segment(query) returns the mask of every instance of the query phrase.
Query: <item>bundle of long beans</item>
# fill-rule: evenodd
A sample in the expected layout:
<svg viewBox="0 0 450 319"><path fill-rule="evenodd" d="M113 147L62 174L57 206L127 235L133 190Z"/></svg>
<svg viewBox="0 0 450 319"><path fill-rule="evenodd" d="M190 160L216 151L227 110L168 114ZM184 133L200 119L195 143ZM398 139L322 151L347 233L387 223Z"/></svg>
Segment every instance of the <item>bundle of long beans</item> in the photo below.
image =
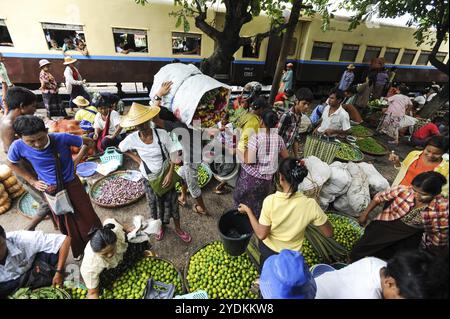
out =
<svg viewBox="0 0 450 319"><path fill-rule="evenodd" d="M327 263L331 263L346 260L348 253L347 249L335 241L333 238L325 237L316 226L308 225L305 232L305 236L312 246L314 250L318 255L321 259Z"/></svg>

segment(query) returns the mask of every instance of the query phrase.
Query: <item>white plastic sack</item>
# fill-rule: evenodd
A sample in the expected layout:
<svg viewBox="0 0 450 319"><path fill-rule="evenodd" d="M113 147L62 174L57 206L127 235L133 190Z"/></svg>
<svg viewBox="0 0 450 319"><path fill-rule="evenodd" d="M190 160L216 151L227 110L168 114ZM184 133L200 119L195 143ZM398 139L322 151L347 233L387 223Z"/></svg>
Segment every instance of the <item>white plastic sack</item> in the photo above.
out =
<svg viewBox="0 0 450 319"><path fill-rule="evenodd" d="M149 234L158 234L162 226L162 223L160 219L155 220L151 218L147 220L144 220L144 216L138 215L133 217L134 230L127 234L127 238L129 242L134 243L139 243L144 242L149 240Z"/></svg>
<svg viewBox="0 0 450 319"><path fill-rule="evenodd" d="M336 199L333 204L334 208L339 212L352 216L357 216L350 206L347 194L344 194Z"/></svg>
<svg viewBox="0 0 450 319"><path fill-rule="evenodd" d="M366 175L356 163L350 162L347 165L347 169L352 177L352 181L350 186L347 192L347 196L350 209L348 212L343 212L356 217L357 217L366 209L370 202L370 196L369 185L368 180Z"/></svg>
<svg viewBox="0 0 450 319"><path fill-rule="evenodd" d="M415 118L411 116L407 115L405 115L401 120L399 124L400 128L403 128L413 126L417 123L418 120Z"/></svg>
<svg viewBox="0 0 450 319"><path fill-rule="evenodd" d="M319 204L322 209L322 210L326 211L328 208L330 203L334 202L336 198L336 196L327 193L323 193L321 192L319 196Z"/></svg>
<svg viewBox="0 0 450 319"><path fill-rule="evenodd" d="M357 164L362 170L365 173L368 180L369 185L371 194L375 194L379 192L383 191L389 188L389 183L386 178L385 178L378 172L374 166L374 165L363 162Z"/></svg>
<svg viewBox="0 0 450 319"><path fill-rule="evenodd" d="M336 161L329 165L331 173L330 177L327 182L323 185L322 189L321 194L327 194L332 195L336 197L343 195L347 192L352 180L352 177L348 171L345 163L340 162Z"/></svg>
<svg viewBox="0 0 450 319"><path fill-rule="evenodd" d="M314 156L309 156L304 159L305 164L308 169L308 174L304 181L299 185L298 190L301 191L306 191L314 189L323 185L329 178L331 174L331 171L327 163L323 162L318 158Z"/></svg>

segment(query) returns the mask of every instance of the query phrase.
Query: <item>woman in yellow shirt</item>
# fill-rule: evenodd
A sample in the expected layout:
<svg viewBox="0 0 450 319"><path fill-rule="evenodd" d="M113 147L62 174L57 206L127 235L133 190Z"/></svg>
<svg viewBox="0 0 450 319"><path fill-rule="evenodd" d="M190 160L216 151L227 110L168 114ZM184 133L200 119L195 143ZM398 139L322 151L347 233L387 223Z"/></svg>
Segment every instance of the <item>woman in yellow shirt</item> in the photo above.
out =
<svg viewBox="0 0 450 319"><path fill-rule="evenodd" d="M269 196L264 200L260 217L258 222L253 211L246 205L240 204L238 208L239 212L247 214L255 234L260 240L259 248L261 253L260 266L262 267L265 260L272 255L277 254L284 249L288 249L296 251L300 251L303 242L305 230L308 225L312 224L319 227L320 231L327 237L333 237L333 229L326 215L314 199L309 198L300 192L297 192L298 186L309 173L303 161L292 158L286 158L281 161L278 172L279 184L281 190Z"/></svg>

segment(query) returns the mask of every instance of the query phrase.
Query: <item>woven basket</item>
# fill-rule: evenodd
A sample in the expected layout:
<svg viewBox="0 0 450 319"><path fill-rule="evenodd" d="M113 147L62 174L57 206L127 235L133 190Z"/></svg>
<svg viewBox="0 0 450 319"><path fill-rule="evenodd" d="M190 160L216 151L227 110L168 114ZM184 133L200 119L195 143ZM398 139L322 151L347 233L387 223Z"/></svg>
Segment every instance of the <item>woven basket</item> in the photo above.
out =
<svg viewBox="0 0 450 319"><path fill-rule="evenodd" d="M308 135L305 144L303 154L304 157L315 156L327 164L331 164L339 148L339 144L335 142L330 139L325 139L315 136Z"/></svg>
<svg viewBox="0 0 450 319"><path fill-rule="evenodd" d="M28 193L23 193L25 194L22 194L18 201L17 208L17 212L21 215L29 219L33 219L37 214L38 210L38 208L33 207L33 203L35 202L32 196ZM45 219L49 219L50 217L48 214L45 218Z"/></svg>

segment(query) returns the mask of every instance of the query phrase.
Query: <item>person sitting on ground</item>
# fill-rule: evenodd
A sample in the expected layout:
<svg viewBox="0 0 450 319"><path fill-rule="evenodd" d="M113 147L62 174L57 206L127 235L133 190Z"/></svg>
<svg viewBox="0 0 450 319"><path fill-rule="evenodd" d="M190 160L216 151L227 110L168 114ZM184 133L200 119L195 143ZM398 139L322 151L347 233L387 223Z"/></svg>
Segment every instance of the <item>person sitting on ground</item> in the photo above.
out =
<svg viewBox="0 0 450 319"><path fill-rule="evenodd" d="M168 133L164 130L152 128L151 123L152 119L160 112L160 108L156 106L145 106L137 103L133 103L128 113L120 123L123 128L136 127L137 131L130 134L119 144L119 149L124 152L139 165L141 173L144 177L143 182L151 216L155 220L160 219L163 225L160 231L156 236L156 241L161 241L165 234L165 226L169 224L172 218L175 225L175 234L183 241L187 243L192 241L191 235L187 232L181 229L178 196L175 186L172 179L176 177L174 170L175 165L174 162L177 157L177 153L174 149L173 143ZM164 178L159 174L165 174ZM135 150L138 155L132 152Z"/></svg>
<svg viewBox="0 0 450 319"><path fill-rule="evenodd" d="M330 93L328 99L328 104L323 111L321 119L320 126L315 129L315 133L323 134L326 136L343 136L347 135L351 127L350 123L350 119L349 115L342 106L342 103L345 97L342 91L337 90L333 89Z"/></svg>
<svg viewBox="0 0 450 319"><path fill-rule="evenodd" d="M448 120L441 117L437 117L432 121L424 125L414 132L411 138L411 145L417 147L424 147L433 136L438 136L442 135L440 127L444 128L448 126Z"/></svg>
<svg viewBox="0 0 450 319"><path fill-rule="evenodd" d="M118 112L113 110L108 98L102 95L102 97L97 101L96 105L98 112L95 116L94 122L93 126L95 130L93 138L96 143L98 151L103 152L106 148L114 146L117 147L121 141L125 138L125 131L120 126L120 116Z"/></svg>
<svg viewBox="0 0 450 319"><path fill-rule="evenodd" d="M287 249L282 249L279 254L271 256L265 262L261 272L259 283L261 294L264 299L314 299L317 290L315 281L310 272L305 262L304 258L300 252Z"/></svg>
<svg viewBox="0 0 450 319"><path fill-rule="evenodd" d="M10 110L8 114L1 119L0 124L0 136L3 146L3 151L7 154L11 145L17 138L14 131L13 124L18 117L22 115L34 115L37 108L37 97L33 92L23 87L15 86L9 90L6 98L6 102ZM31 221L25 230L34 230L37 225L47 216L51 214L50 210L42 192L38 190L31 184L21 177L17 176L18 180L22 183L26 191L32 196L34 201L38 203L39 207L36 215ZM31 171L33 170L27 162L24 161L19 164ZM54 223L56 229L56 224Z"/></svg>
<svg viewBox="0 0 450 319"><path fill-rule="evenodd" d="M68 254L70 250L71 240L68 236L56 234L46 234L41 231L15 231L6 233L0 224L0 299L5 298L13 293L19 288L28 287L34 289L45 286L56 285L62 286L64 277L64 270ZM49 274L44 270L50 267Z"/></svg>
<svg viewBox="0 0 450 319"><path fill-rule="evenodd" d="M314 109L311 113L310 118L312 125L315 126L320 120L322 116L324 110L327 105L328 96L325 96L321 98L319 103Z"/></svg>
<svg viewBox="0 0 450 319"><path fill-rule="evenodd" d="M287 158L282 160L279 166L277 177L280 191L268 196L264 201L262 206L261 215L258 220L251 208L243 204L239 205L238 210L240 213L247 214L255 234L260 239L259 248L261 254L260 261L260 267L263 267L265 261L271 256L279 253L284 249L290 249L299 252L303 244L305 229L310 224L317 226L324 236L329 237L333 237L333 229L326 215L315 200L307 197L300 192L297 192L299 186L308 174L308 170L303 161L292 158Z"/></svg>
<svg viewBox="0 0 450 319"><path fill-rule="evenodd" d="M384 210L366 227L363 235L354 246L350 255L351 261L356 261L366 256L372 256L387 260L401 250L416 249L420 246L434 252L440 252L448 250L448 200L441 195L442 187L446 182L446 178L440 173L429 171L417 175L413 180L411 186L398 185L377 194L358 219L359 223L363 226L367 223L370 213L381 204L385 205Z"/></svg>
<svg viewBox="0 0 450 319"><path fill-rule="evenodd" d="M315 299L447 299L449 295L448 277L449 271L448 252L443 256L434 256L426 251L416 250L400 252L386 262L376 257L366 257L338 270L326 272L315 278L317 290Z"/></svg>
<svg viewBox="0 0 450 319"><path fill-rule="evenodd" d="M79 108L80 108L76 113L74 119L78 121L82 121L84 120L90 122L93 126L95 119L95 118L98 112L96 106L92 106L88 105L90 104L88 100L81 96L77 96L74 100L73 98L73 103Z"/></svg>
<svg viewBox="0 0 450 319"><path fill-rule="evenodd" d="M109 94L108 99L109 97L109 102L111 105L113 110L117 111L120 115L123 115L124 111L124 102L120 99L118 95L113 94Z"/></svg>
<svg viewBox="0 0 450 319"><path fill-rule="evenodd" d="M299 132L302 116L302 115L308 111L310 104L314 98L312 92L307 88L300 88L296 94L296 101L293 107L282 115L279 122L278 126L278 130L279 134L282 138L290 154L296 156L298 155L300 149L299 136Z"/></svg>
<svg viewBox="0 0 450 319"><path fill-rule="evenodd" d="M287 109L292 102L293 102L294 96L294 91L290 90L292 89L288 89L283 92L279 92L276 96L274 102L274 106L276 107L280 107L283 109Z"/></svg>
<svg viewBox="0 0 450 319"><path fill-rule="evenodd" d="M84 283L88 290L87 299L99 299L100 292L102 288L110 289L112 287L107 287L108 283L106 282L109 276L112 272L121 273L127 270L126 268L135 258L135 262L143 256L144 251L149 249L150 245L148 241L136 244L129 243L127 239L127 235L132 229L121 224L113 218L109 218L104 221L102 229L93 229L90 233L90 240L85 249L83 259L80 270Z"/></svg>
<svg viewBox="0 0 450 319"><path fill-rule="evenodd" d="M449 151L449 142L448 137L442 136L434 136L426 143L424 151L417 151L417 150L410 152L401 163L398 155L391 153L389 159L399 171L392 185L392 186L401 185L409 186L414 178L420 173L428 171L433 171L443 174L448 180L449 172L449 159L443 155ZM443 195L448 197L448 182L443 188Z"/></svg>

